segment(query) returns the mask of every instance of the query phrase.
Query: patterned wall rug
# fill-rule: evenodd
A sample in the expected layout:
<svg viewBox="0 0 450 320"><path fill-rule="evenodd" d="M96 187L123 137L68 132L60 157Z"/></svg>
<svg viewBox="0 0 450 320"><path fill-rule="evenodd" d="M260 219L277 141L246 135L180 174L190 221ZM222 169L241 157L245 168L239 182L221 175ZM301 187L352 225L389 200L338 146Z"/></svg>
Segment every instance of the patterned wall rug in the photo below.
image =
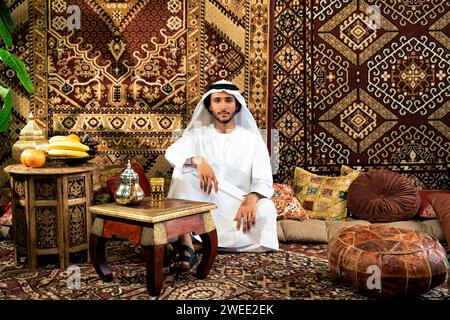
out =
<svg viewBox="0 0 450 320"><path fill-rule="evenodd" d="M335 0L315 1L305 0L301 1L276 1L274 13L274 33L273 106L272 115L273 127L280 131L280 168L276 180L290 180L295 166L303 166L317 172L338 173L340 164L347 164L365 169L378 168L393 170L405 174L421 189L450 189L449 171L450 155L450 55L449 40L450 34L449 1L371 0Z"/></svg>
<svg viewBox="0 0 450 320"><path fill-rule="evenodd" d="M193 274L187 273L176 276L165 271L164 289L158 299L165 300L205 300L209 299L258 300L366 300L367 298L332 280L329 275L326 257L326 245L318 245L282 244L282 250L274 253L265 253L219 254L209 277L203 280L196 279ZM104 283L98 277L93 267L88 264L80 264L80 290L69 289L67 285L68 276L73 274L48 264L34 272L18 267L12 266L13 254L10 242L2 241L0 245L0 299L30 299L49 300L72 299L95 300L113 299L130 300L155 300L146 292L145 270L139 248L131 246L124 242L111 242L107 248L107 257L113 268L114 277L112 283ZM445 284L419 296L418 300L442 300L450 298Z"/></svg>
<svg viewBox="0 0 450 320"><path fill-rule="evenodd" d="M26 61L37 89L33 98L22 97L28 103L16 108L5 146L0 152L2 167L11 162L9 149L26 121L29 110L34 110L38 121L49 136L72 133L82 135L86 132L104 144L105 155L95 160L101 166L123 163L129 158L137 159L149 176L170 176L172 170L162 154L170 144L173 131L185 127L204 88L216 80L224 78L233 81L241 88L260 127L266 128L269 85L269 55L269 0L216 1L208 0L131 1L77 0L68 2L64 0L23 0L9 3L15 19L22 19L15 41L18 45L18 52ZM6 80L14 83L14 73Z"/></svg>
<svg viewBox="0 0 450 320"><path fill-rule="evenodd" d="M160 160L160 156L169 145L171 134L186 122L187 108L186 98L187 90L187 10L186 1L129 1L122 3L98 0L60 1L39 1L46 11L38 12L33 19L47 23L47 32L39 35L47 45L42 56L37 62L38 69L47 70L38 84L46 89L45 95L34 106L37 117L46 120L48 135L75 133L81 135L87 133L101 141L105 150L104 156L96 159L96 163L104 166L123 163L126 158L136 158L147 172L152 168L165 173L171 168ZM70 30L68 23L71 17L67 12L70 4L74 9L73 18L79 12L80 24Z"/></svg>
<svg viewBox="0 0 450 320"><path fill-rule="evenodd" d="M255 113L264 115L258 121L265 126L267 74L267 55L263 55L265 42L267 48L267 21L254 20L268 7L260 1L183 1L173 0L112 2L99 0L80 0L69 3L79 7L81 19L79 29L68 30L66 19L68 2L60 1L46 1L48 28L46 35L47 50L46 54L48 75L46 79L47 96L44 102L35 106L36 114L48 120L48 135L87 132L103 142L106 150L104 157L96 160L103 165L123 163L125 159L132 157L137 159L150 176L155 175L169 176L170 167L162 155L171 142L171 135L177 129L185 127L195 106L205 87L222 78L233 80L244 91L249 101L258 101L251 105Z"/></svg>
<svg viewBox="0 0 450 320"><path fill-rule="evenodd" d="M365 169L384 168L405 174L421 189L450 189L449 167L450 159L450 102L449 3L441 0L354 0L294 1L243 0L128 1L76 0L69 2L62 0L7 1L17 25L14 37L14 52L24 59L33 77L37 92L30 99L18 85L13 73L0 64L0 80L15 87L13 118L8 133L0 134L0 166L11 163L11 146L16 140L30 110L34 110L41 125L47 129L49 135L86 132L101 140L107 152L96 162L103 166L124 162L126 158L134 157L141 163L148 175L170 177L171 169L163 155L174 129L183 128L204 88L219 78L231 79L241 88L260 127L278 130L280 161L275 181L291 180L295 165L317 172L336 174L341 163ZM80 29L67 30L69 4L80 8Z"/></svg>

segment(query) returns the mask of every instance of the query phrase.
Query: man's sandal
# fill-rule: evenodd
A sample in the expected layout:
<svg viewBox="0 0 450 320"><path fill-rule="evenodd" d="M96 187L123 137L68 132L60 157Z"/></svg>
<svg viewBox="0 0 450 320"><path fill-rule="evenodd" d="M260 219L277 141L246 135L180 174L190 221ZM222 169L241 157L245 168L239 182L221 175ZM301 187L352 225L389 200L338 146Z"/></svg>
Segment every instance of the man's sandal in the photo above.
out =
<svg viewBox="0 0 450 320"><path fill-rule="evenodd" d="M177 258L174 264L171 268L172 271L177 272L184 272L190 270L194 265L197 261L197 256L195 252L195 250L188 246L184 245L180 245ZM182 262L188 262L190 266L185 266ZM190 256L185 255L186 251L189 255Z"/></svg>

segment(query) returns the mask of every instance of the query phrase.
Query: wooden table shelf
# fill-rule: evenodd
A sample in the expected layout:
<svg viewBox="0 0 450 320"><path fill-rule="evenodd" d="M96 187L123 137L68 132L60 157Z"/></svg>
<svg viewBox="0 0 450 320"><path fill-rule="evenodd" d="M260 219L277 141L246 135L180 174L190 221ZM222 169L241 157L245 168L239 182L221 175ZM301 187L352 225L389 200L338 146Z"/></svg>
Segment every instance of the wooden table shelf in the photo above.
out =
<svg viewBox="0 0 450 320"><path fill-rule="evenodd" d="M4 169L9 175L12 190L13 206L13 224L14 250L16 262L19 262L20 256L25 255L30 268L35 269L38 265L38 256L58 254L61 268L69 267L69 254L88 250L88 237L91 227L91 219L87 209L92 205L93 195L92 173L96 167L93 163L74 166L31 168L19 164L9 166Z"/></svg>

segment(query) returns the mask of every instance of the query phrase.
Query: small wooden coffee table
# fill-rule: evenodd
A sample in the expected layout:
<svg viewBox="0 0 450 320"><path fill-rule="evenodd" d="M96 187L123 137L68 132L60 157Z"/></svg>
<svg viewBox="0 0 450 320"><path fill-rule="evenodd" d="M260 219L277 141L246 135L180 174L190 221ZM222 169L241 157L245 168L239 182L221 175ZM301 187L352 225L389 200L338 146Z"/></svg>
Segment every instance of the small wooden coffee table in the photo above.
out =
<svg viewBox="0 0 450 320"><path fill-rule="evenodd" d="M200 235L203 245L203 251L202 258L198 266L196 273L197 278L204 278L208 275L217 255L217 247L218 243L216 229L211 214L211 210L215 209L216 205L212 203L167 198L160 202L152 202L150 198L146 198L137 206L125 206L114 203L103 204L91 206L89 210L95 217L89 240L89 254L92 262L98 274L102 280L107 282L112 281L112 268L106 261L105 248L108 240L115 238L114 232L106 231L106 226L114 222L119 223L118 233L117 237L122 239L132 237L136 242L136 233L138 233L138 243L142 245L144 260L146 267L147 288L150 295L155 296L161 292L163 279L162 275L163 267L163 262L166 244L177 240L180 235L190 233ZM133 235L127 234L128 230L132 230Z"/></svg>

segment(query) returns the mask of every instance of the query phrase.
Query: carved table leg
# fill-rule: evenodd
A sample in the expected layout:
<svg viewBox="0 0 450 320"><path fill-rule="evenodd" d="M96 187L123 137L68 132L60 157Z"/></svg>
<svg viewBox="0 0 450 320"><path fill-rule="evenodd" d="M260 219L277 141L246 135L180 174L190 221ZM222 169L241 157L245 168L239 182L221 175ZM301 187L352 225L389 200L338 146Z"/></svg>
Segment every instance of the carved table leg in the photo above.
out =
<svg viewBox="0 0 450 320"><path fill-rule="evenodd" d="M209 273L215 260L217 253L218 242L217 233L215 229L207 233L201 234L200 236L202 240L203 247L203 251L202 258L197 268L196 277L202 279L206 277Z"/></svg>
<svg viewBox="0 0 450 320"><path fill-rule="evenodd" d="M105 250L108 239L95 235L91 233L89 240L89 253L91 261L94 266L96 271L100 277L103 281L108 282L112 281L112 270L111 266L107 263L105 254Z"/></svg>
<svg viewBox="0 0 450 320"><path fill-rule="evenodd" d="M147 289L150 296L156 296L160 294L162 288L163 276L163 262L164 258L165 244L160 245L148 246L142 246L145 264L146 264L146 273Z"/></svg>

